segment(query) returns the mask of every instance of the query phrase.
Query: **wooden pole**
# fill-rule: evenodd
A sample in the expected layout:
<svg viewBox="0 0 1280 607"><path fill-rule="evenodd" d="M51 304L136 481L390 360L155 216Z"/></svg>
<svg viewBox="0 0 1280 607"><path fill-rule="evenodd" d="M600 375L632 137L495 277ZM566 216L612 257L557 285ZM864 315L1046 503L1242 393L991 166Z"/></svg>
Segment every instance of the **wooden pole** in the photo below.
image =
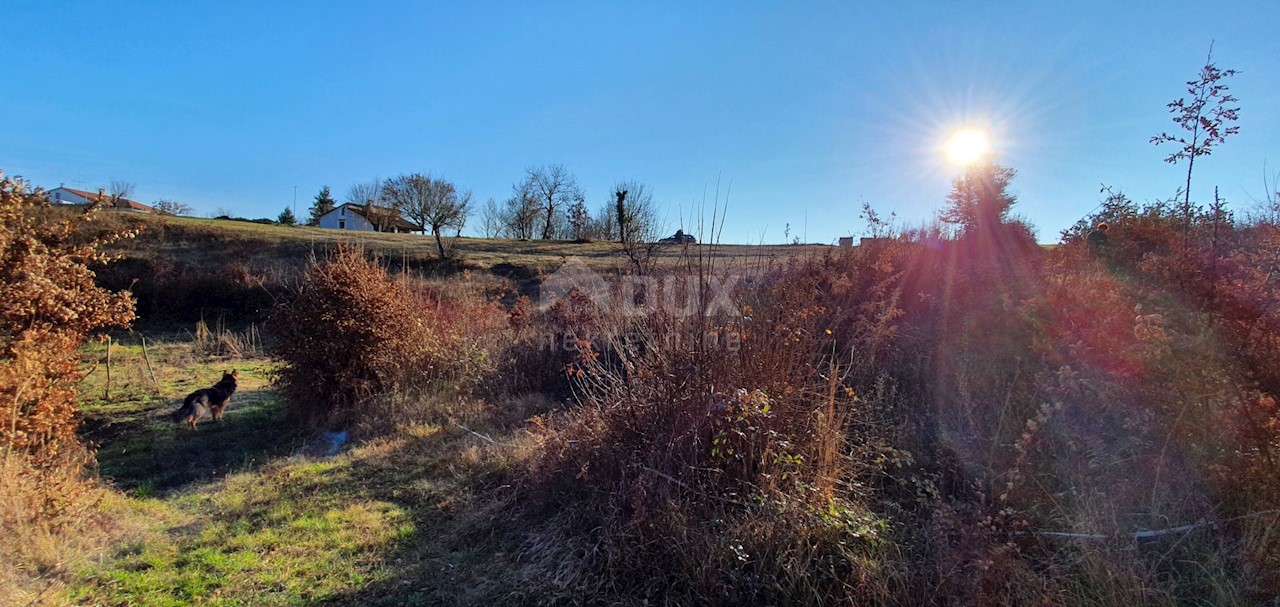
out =
<svg viewBox="0 0 1280 607"><path fill-rule="evenodd" d="M144 356L144 358L156 395L160 395L160 389L154 373L152 364L149 357L149 353L147 348L145 336L141 338L142 349Z"/></svg>
<svg viewBox="0 0 1280 607"><path fill-rule="evenodd" d="M106 384L104 388L104 400L110 400L111 372L111 360L112 340L110 335L107 335L106 369Z"/></svg>

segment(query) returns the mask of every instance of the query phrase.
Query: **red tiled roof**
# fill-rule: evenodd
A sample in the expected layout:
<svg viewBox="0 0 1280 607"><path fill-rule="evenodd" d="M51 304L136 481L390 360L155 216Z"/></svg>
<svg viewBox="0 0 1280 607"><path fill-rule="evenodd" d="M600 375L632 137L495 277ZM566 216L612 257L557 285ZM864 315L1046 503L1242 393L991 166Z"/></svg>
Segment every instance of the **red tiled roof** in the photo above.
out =
<svg viewBox="0 0 1280 607"><path fill-rule="evenodd" d="M59 187L92 202L112 203L112 199L110 195L105 194L93 193L64 186ZM156 212L153 207L128 199L121 198L114 206L116 208L122 208L132 210L148 212Z"/></svg>

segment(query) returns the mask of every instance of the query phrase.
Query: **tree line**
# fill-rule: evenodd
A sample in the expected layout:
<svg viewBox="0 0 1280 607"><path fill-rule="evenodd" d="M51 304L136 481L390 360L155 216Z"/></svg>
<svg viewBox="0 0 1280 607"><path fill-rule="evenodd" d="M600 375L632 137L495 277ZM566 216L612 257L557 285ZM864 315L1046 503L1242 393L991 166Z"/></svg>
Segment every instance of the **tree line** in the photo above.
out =
<svg viewBox="0 0 1280 607"><path fill-rule="evenodd" d="M643 181L623 180L616 183L606 198L593 212L575 175L562 165L528 166L523 177L512 185L511 194L501 202L492 198L477 206L471 190L462 188L446 178L416 172L385 179L374 179L354 184L347 191L344 203L363 206L366 217L381 230L398 218L406 220L423 233L432 233L442 256L449 255L445 239L451 235L456 238L474 215L478 221L477 231L485 238L505 238L521 240L606 240L635 245L656 241L662 228L651 189ZM329 187L324 185L313 200L307 225L318 225L321 217L339 206ZM287 209L280 218L280 223L293 223L293 213Z"/></svg>

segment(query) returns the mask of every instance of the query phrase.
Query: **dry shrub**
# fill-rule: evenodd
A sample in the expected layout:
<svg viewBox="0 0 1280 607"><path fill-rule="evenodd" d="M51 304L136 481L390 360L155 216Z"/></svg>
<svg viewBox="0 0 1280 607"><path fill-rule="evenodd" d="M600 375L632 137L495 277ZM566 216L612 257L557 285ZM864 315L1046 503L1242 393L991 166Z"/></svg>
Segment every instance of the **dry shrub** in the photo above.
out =
<svg viewBox="0 0 1280 607"><path fill-rule="evenodd" d="M297 418L304 424L321 424L357 413L361 400L411 386L414 373L425 361L428 333L407 287L391 279L382 267L365 257L363 250L346 246L337 249L324 260L312 263L296 296L274 313L271 323L275 344L274 354L283 362L276 384Z"/></svg>
<svg viewBox="0 0 1280 607"><path fill-rule="evenodd" d="M638 602L700 603L1099 604L1266 603L1280 593L1280 409L1277 404L1280 316L1277 232L1270 226L1236 226L1205 217L1185 236L1179 219L1152 208L1112 224L1113 247L1097 254L1075 239L1049 253L1031 246L1021 226L950 240L934 231L791 264L737 297L744 314L709 318L650 315L621 320L572 295L543 316L516 311L513 318L558 336L580 335L570 368L581 407L540 419L546 449L530 476L533 514L543 516L528 537L529 573L572 596L622 595ZM708 335L743 336L742 349L706 348ZM1133 532L1201 525L1137 542ZM827 399L832 376L837 396L850 387L859 399ZM814 515L826 503L842 522Z"/></svg>
<svg viewBox="0 0 1280 607"><path fill-rule="evenodd" d="M829 334L815 322L820 310L811 305L792 307L794 295L771 288L731 298L735 310L709 306L715 295L705 274L688 282L692 315L654 306L637 315L599 308L575 291L550 310L548 319L562 332L579 336L571 372L581 404L569 412L540 420L545 447L530 473L531 516L543 518L530 535L527 550L533 575L570 593L588 596L611 591L655 602L708 604L809 603L884 596L888 585L879 520L864 508L852 484L859 471L851 464L846 432L858 408L856 397L843 383L840 359L831 357ZM681 289L685 276L663 287ZM672 299L686 301L682 290Z"/></svg>
<svg viewBox="0 0 1280 607"><path fill-rule="evenodd" d="M1220 224L1215 238L1206 221L1189 240L1175 226L1180 220L1152 210L1112 223L1112 248L1094 254L1080 241L1069 241L1042 261L1002 269L969 265L967 258L981 252L951 245L921 243L919 259L933 261L905 267L903 351L925 353L920 362L892 370L904 388L923 395L918 413L937 427L910 441L933 450L908 446L943 491L922 510L930 533L904 539L907 546L929 546L920 581L983 604L1021 604L1038 598L1021 593L1031 587L1048 603L1147 601L1164 605L1192 599L1220 602L1275 595L1275 563L1261 547L1275 548L1276 516L1235 519L1275 507L1277 433L1260 349L1270 342L1246 343L1238 338L1242 326L1262 338L1269 309L1266 263L1237 260L1259 244ZM1142 549L1118 550L1135 531L1175 527L1196 522L1218 523L1195 533L1172 533ZM1048 530L1114 536L1113 543L1045 539Z"/></svg>
<svg viewBox="0 0 1280 607"><path fill-rule="evenodd" d="M1277 515L1234 519L1276 507L1277 427L1266 354L1274 341L1269 322L1276 290L1263 228L1250 228L1248 239L1224 227L1191 258L1181 255L1181 234L1146 216L1141 245L1118 242L1114 258L1100 260L1078 241L1047 255L1029 247L1016 225L1006 238L971 234L951 241L926 231L916 240L887 241L791 265L776 278L769 296L781 310L815 310L818 327L833 328L838 351L851 352L845 382L875 406L858 411L850 438L871 492L862 500L889 523L888 537L903 554L890 580L901 584L897 598L920 604L1117 604L1142 598L1159 605L1197 598L1220 602L1275 595ZM1109 544L1077 543L1038 535L1045 531L1096 533L1123 540L1126 534L1201 521L1220 522L1193 535L1171 535L1147 548L1127 550ZM577 456L578 476L601 474L596 458ZM739 488L733 475L717 469L717 487ZM1121 257L1130 249L1144 251L1133 263ZM821 340L806 342L805 348L829 348ZM697 427L688 417L672 424ZM1112 235L1123 239L1124 223ZM662 482L647 488L658 495Z"/></svg>
<svg viewBox="0 0 1280 607"><path fill-rule="evenodd" d="M297 419L304 424L343 423L364 413L360 408L367 399L397 392L415 393L427 390L467 391L486 378L491 358L488 347L496 341L491 334L505 329L505 317L498 306L480 297L413 281L406 276L394 278L357 248L340 246L323 261L313 262L293 299L279 308L271 321L275 355L284 363L279 372L277 384Z"/></svg>
<svg viewBox="0 0 1280 607"><path fill-rule="evenodd" d="M430 366L420 371L426 380L459 393L469 394L478 390L489 392L494 380L498 353L510 346L511 338L507 310L496 300L510 291L507 283L494 277L476 277L465 271L461 276L448 279L420 279L407 282L419 312L429 328Z"/></svg>
<svg viewBox="0 0 1280 607"><path fill-rule="evenodd" d="M35 580L43 575L59 575L62 550L53 547L84 531L97 492L84 477L84 466L93 459L77 438L77 385L83 376L78 366L78 350L92 331L126 325L134 318L130 295L99 289L87 264L107 261L99 247L123 234L108 232L89 240L77 235L80 224L91 219L94 209L78 216L59 216L49 212L45 196L0 173L0 455L2 463L0 494L4 496L0 514L0 561L6 565L0 575Z"/></svg>
<svg viewBox="0 0 1280 607"><path fill-rule="evenodd" d="M107 327L127 325L134 317L130 295L109 292L94 285L94 274L85 264L106 262L107 258L98 249L105 241L76 242L77 223L90 217L50 222L33 213L46 203L42 194L28 192L23 183L3 177L0 181L0 421L0 447L8 454L22 455L36 470L53 470L70 459L77 464L82 455L76 436L76 386L82 377L78 367L78 349L91 332Z"/></svg>

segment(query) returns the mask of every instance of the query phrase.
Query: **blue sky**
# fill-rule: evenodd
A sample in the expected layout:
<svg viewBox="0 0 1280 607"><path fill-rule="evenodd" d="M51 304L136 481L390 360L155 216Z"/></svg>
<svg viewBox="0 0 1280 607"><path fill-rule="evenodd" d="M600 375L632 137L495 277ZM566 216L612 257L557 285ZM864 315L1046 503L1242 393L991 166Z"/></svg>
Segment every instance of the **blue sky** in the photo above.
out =
<svg viewBox="0 0 1280 607"><path fill-rule="evenodd" d="M249 217L275 216L297 196L300 211L325 183L340 197L352 182L413 171L441 174L477 195L502 199L530 164L561 163L576 174L594 208L618 179L649 182L673 227L719 190L730 190L726 242L782 242L785 223L815 243L861 232L860 200L916 224L941 208L955 168L945 165L939 147L949 133L965 125L988 128L1004 163L1018 169L1016 211L1032 220L1045 242L1098 204L1100 183L1114 185L1140 201L1171 196L1182 182L1184 169L1161 162L1167 152L1146 142L1157 131L1175 128L1164 109L1202 64L1211 39L1219 66L1242 70L1229 84L1241 101L1241 133L1197 165L1192 197L1208 199L1215 184L1241 210L1263 195L1264 164L1280 173L1280 1L1232 2L1230 11L1206 2L1096 2L702 3L239 3L41 2L6 0L0 6L0 59L5 81L0 90L0 168L43 185L96 188L118 178L138 184L138 200L178 199L205 213L221 207Z"/></svg>

